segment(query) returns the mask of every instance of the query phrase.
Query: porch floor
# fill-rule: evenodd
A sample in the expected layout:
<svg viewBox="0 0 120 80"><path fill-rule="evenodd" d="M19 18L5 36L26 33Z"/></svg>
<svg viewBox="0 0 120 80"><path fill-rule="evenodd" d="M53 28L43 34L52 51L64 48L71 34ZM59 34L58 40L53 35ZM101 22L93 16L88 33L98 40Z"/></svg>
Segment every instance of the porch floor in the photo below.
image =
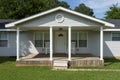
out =
<svg viewBox="0 0 120 80"><path fill-rule="evenodd" d="M99 57L72 57L71 60L100 60ZM42 58L35 58L25 59L19 60L22 61L40 61L49 60L49 58L48 57L44 57ZM68 58L66 57L54 57L53 60L68 60Z"/></svg>
<svg viewBox="0 0 120 80"><path fill-rule="evenodd" d="M72 57L93 57L95 55L89 54L71 54ZM68 54L62 53L55 53L53 54L53 58L56 57L63 57L67 58L68 56ZM48 54L39 54L33 57L36 58L43 58L48 57L48 59L50 55Z"/></svg>

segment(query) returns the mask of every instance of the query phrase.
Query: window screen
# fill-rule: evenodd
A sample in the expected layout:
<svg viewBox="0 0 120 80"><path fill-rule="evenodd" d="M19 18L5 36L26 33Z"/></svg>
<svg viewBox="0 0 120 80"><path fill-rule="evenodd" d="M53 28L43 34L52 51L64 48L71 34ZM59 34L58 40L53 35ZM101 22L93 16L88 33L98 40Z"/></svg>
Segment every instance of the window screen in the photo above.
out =
<svg viewBox="0 0 120 80"><path fill-rule="evenodd" d="M116 32L112 33L112 41L120 41L120 33L119 32Z"/></svg>
<svg viewBox="0 0 120 80"><path fill-rule="evenodd" d="M7 33L8 32L0 32L0 47L7 47L8 46Z"/></svg>

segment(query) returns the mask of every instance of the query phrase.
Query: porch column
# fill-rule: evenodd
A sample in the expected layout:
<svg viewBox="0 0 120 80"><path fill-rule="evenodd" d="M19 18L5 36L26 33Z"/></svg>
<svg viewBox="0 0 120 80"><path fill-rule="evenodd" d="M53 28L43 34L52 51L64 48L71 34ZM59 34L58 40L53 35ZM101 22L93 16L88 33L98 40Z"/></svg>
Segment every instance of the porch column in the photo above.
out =
<svg viewBox="0 0 120 80"><path fill-rule="evenodd" d="M71 61L71 26L69 26L68 29L68 60Z"/></svg>
<svg viewBox="0 0 120 80"><path fill-rule="evenodd" d="M49 31L50 29L50 59L52 62L53 58L53 30L51 25Z"/></svg>
<svg viewBox="0 0 120 80"><path fill-rule="evenodd" d="M100 27L100 60L103 60L103 27Z"/></svg>
<svg viewBox="0 0 120 80"><path fill-rule="evenodd" d="M16 37L16 45L17 49L16 47L17 59L16 59L18 62L19 58L19 27L17 27L17 29L16 34L17 32Z"/></svg>

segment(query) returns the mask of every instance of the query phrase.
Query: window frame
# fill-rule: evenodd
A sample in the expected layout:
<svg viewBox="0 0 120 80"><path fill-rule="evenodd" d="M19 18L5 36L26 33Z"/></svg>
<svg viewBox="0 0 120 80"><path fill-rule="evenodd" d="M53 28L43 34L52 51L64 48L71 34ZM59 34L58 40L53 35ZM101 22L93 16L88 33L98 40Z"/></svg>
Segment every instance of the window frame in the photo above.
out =
<svg viewBox="0 0 120 80"><path fill-rule="evenodd" d="M84 47L80 47L80 45L78 43L79 46L77 47L82 48L88 48L88 32L79 31L79 41L80 39L80 33L85 33L86 35L86 46Z"/></svg>
<svg viewBox="0 0 120 80"><path fill-rule="evenodd" d="M88 48L88 32L84 31L74 31L72 32L76 32L77 36L76 41L76 48ZM79 45L80 37L80 33L85 33L86 35L86 46L84 47L80 47ZM71 41L73 40L72 38Z"/></svg>
<svg viewBox="0 0 120 80"><path fill-rule="evenodd" d="M112 32L111 35L111 40L114 41L120 41L120 40L113 40L113 39L114 35L113 37L114 33L119 33L120 35L120 32ZM119 37L120 39L120 36Z"/></svg>
<svg viewBox="0 0 120 80"><path fill-rule="evenodd" d="M9 39L8 32L0 31L0 33L3 32L6 34L7 45L5 46L0 46L0 48L8 48L9 46ZM2 40L1 38L0 40Z"/></svg>
<svg viewBox="0 0 120 80"><path fill-rule="evenodd" d="M34 34L34 38L33 42L34 40L34 45L35 45L36 35L37 32L40 32L42 35L42 40L41 38L42 42L42 46L35 46L35 47L45 48L45 44L46 40L45 37L45 33L48 33L49 36L49 32L45 31L35 31ZM47 40L47 42L49 41L51 40Z"/></svg>

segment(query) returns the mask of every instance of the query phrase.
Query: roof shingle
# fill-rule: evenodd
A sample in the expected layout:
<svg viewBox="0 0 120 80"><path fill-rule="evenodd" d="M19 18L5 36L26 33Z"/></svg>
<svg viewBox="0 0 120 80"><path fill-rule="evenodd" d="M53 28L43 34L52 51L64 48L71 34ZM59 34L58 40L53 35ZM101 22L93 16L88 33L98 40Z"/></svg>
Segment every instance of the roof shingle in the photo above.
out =
<svg viewBox="0 0 120 80"><path fill-rule="evenodd" d="M105 21L115 24L115 27L113 28L120 28L120 19L109 19L105 20Z"/></svg>

